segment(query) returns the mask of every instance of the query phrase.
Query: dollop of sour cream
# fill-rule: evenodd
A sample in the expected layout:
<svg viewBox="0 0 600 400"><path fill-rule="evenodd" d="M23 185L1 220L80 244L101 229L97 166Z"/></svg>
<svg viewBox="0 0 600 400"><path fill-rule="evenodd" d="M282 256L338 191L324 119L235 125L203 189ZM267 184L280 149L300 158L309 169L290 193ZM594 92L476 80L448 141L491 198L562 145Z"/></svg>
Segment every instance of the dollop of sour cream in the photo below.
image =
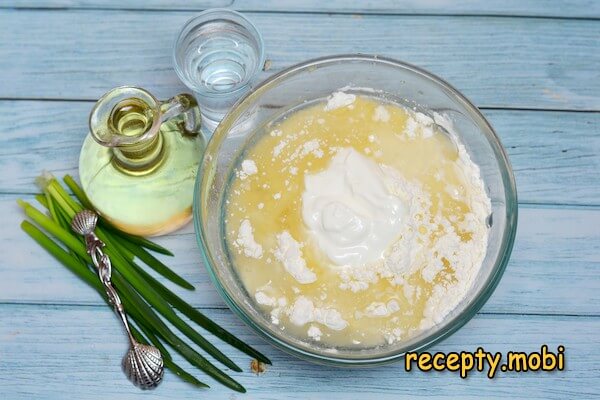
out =
<svg viewBox="0 0 600 400"><path fill-rule="evenodd" d="M304 221L320 248L334 264L356 266L382 259L386 250L397 238L400 228L408 213L408 206L398 197L392 194L386 186L389 172L373 161L352 148L344 148L339 150L325 170L315 174L305 175L305 190L302 197L302 213Z"/></svg>

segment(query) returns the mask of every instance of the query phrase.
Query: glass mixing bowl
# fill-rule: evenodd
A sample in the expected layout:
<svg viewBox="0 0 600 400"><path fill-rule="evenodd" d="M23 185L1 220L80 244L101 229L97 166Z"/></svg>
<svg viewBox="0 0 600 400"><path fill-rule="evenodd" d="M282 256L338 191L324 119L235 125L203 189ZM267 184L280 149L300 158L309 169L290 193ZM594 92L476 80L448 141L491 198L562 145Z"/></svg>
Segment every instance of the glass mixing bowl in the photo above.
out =
<svg viewBox="0 0 600 400"><path fill-rule="evenodd" d="M207 147L197 179L194 206L195 229L208 271L218 291L234 312L248 325L268 341L288 352L311 361L339 365L371 365L397 360L409 351L422 350L449 336L471 319L489 298L500 279L510 256L517 224L517 201L514 177L505 152L493 129L481 113L469 100L443 80L415 66L379 56L357 55L341 55L312 60L291 67L269 78L238 101L217 128ZM261 127L277 119L287 111L328 96L342 87L351 87L350 91L378 97L429 113L445 114L453 123L454 129L473 160L480 168L483 181L492 204L492 215L487 219L490 230L486 256L471 289L455 310L439 324L409 339L392 345L360 350L355 348L326 348L290 335L271 323L268 313L262 312L239 278L228 254L224 237L223 197L234 165Z"/></svg>

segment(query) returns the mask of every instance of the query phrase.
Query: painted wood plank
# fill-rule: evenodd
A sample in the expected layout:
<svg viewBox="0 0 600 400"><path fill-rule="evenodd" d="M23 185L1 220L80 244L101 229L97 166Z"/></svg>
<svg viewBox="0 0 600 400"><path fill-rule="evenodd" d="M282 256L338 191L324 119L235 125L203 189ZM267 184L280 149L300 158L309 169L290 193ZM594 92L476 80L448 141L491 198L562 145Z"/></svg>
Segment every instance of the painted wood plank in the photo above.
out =
<svg viewBox="0 0 600 400"><path fill-rule="evenodd" d="M522 1L518 0L492 0L488 1L466 0L443 1L437 0L393 0L361 1L335 0L326 1L314 0L198 0L191 1L185 0L166 1L162 0L137 0L125 2L117 0L5 0L0 7L37 8L88 8L111 9L172 10L202 10L213 7L227 7L242 11L295 12L364 13L385 14L467 15L495 15L575 18L600 18L600 6L597 1L589 0L568 1L564 0L549 2L545 0Z"/></svg>
<svg viewBox="0 0 600 400"><path fill-rule="evenodd" d="M600 208L538 208L522 207L516 241L511 260L499 287L483 309L486 313L600 315L600 229ZM19 230L18 226L23 217L15 203L16 196L4 195L0 197L0 249L4 261L0 265L0 302L25 303L100 304L101 300L95 293L47 254ZM163 257L167 264L196 286L196 291L191 292L169 285L187 301L196 307L225 307L206 273L191 225L179 232L157 240L176 254L174 258Z"/></svg>
<svg viewBox="0 0 600 400"><path fill-rule="evenodd" d="M600 186L597 181L597 171L600 167L600 113L567 113L494 110L484 110L507 149L516 174L520 201L537 203L600 204ZM4 172L0 177L0 193L31 193L37 191L32 182L41 170L53 171L60 175L68 172L76 176L79 150L87 129L87 118L93 103L80 102L0 101L0 166Z"/></svg>
<svg viewBox="0 0 600 400"><path fill-rule="evenodd" d="M305 59L337 53L376 53L404 60L427 68L448 80L480 106L495 107L600 110L600 71L596 67L600 62L600 25L596 21L480 17L474 18L424 16L420 17L367 15L363 16L315 14L310 16L310 29L306 29L307 15L272 13L248 13L265 36L267 55L272 61L271 71L263 73L262 77ZM112 87L126 83L147 87L162 98L183 89L171 66L171 48L177 31L194 12L145 12L81 10L77 11L1 10L0 21L4 33L0 39L0 67L6 78L0 88L0 98L47 98L94 99Z"/></svg>
<svg viewBox="0 0 600 400"><path fill-rule="evenodd" d="M548 317L478 316L445 342L435 346L431 351L474 351L480 346L489 351L538 351L543 343L555 351L558 345L565 346L566 370L553 372L501 373L492 381L481 372L474 372L465 380L450 372L405 372L403 364L367 369L343 369L314 365L294 359L262 341L241 324L233 314L225 310L207 310L209 316L267 354L275 364L263 375L257 376L249 372L249 359L223 346L219 346L243 368L245 372L232 374L249 390L244 396L236 394L205 378L213 386L208 390L194 389L167 372L164 383L155 391L141 392L130 385L120 371L120 360L127 347L117 321L108 308L33 306L5 306L0 306L0 348L3 356L0 365L0 393L12 400L43 398L51 400L69 398L81 400L106 398L131 399L161 399L166 397L181 399L304 399L360 399L369 398L394 399L420 397L478 399L484 394L492 398L519 398L526 392L529 399L591 398L598 394L600 383L597 378L600 367L600 338L597 334L600 324L600 319L583 317ZM197 377L204 378L200 372L194 372Z"/></svg>

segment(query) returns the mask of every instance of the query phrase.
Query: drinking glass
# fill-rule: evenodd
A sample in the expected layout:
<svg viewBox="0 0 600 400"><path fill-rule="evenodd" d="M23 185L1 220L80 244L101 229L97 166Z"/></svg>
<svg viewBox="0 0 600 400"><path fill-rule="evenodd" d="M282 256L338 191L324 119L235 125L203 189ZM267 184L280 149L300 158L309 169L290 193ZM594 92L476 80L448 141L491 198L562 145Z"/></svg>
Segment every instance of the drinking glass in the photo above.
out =
<svg viewBox="0 0 600 400"><path fill-rule="evenodd" d="M254 79L264 64L264 46L262 38L255 26L243 15L235 11L226 9L209 9L187 21L180 32L175 43L173 57L175 71L184 84L193 91L201 109L203 128L210 134L237 100L249 90Z"/></svg>

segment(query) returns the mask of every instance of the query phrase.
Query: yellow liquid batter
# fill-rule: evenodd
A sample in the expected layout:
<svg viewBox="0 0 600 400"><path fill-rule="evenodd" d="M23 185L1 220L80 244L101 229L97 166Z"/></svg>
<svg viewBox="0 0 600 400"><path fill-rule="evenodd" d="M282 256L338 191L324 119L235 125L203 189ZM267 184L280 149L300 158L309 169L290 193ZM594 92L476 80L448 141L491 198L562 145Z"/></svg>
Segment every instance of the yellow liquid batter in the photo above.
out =
<svg viewBox="0 0 600 400"><path fill-rule="evenodd" d="M414 127L415 113L396 105L358 95L351 105L327 111L322 102L292 113L260 137L240 160L252 160L256 166L256 173L245 176L238 165L226 198L226 238L233 262L250 296L259 291L274 299L286 299L278 305L258 305L282 329L303 340L317 340L325 346L368 347L405 340L432 323L425 323L427 301L437 286L445 287L465 278L456 274L451 260L440 256L440 266L434 277L423 279L423 259L395 281L384 277L369 283L366 289L354 291L343 285L339 266L333 265L308 232L302 218L302 199L305 175L325 170L338 149L350 147L378 163L394 168L408 181L419 185L428 201L419 217L424 223L417 228L421 236L431 242L424 247L430 250L438 237L453 229L459 239L457 246L466 245L461 251L470 251L468 246L478 239L484 251L488 233L480 214L474 218L476 229L465 229L466 216L472 213L471 205L482 192L482 186L474 189L461 166L457 144L433 124L427 134L423 126ZM308 267L318 278L313 283L299 284L273 255L277 245L276 235L287 230L296 241L302 243L302 255ZM309 298L316 307L337 310L348 324L343 330L333 330L322 324L312 322L299 327L290 322L289 309L300 295ZM261 258L248 257L236 242L241 224L245 219L251 223L254 240L263 248ZM393 299L399 307L387 316L366 316L365 310L374 303L388 304ZM305 151L305 144L317 139L319 144L317 150ZM321 333L317 338L307 333L311 326L316 326ZM385 107L385 118L378 117L378 107ZM480 259L469 260L480 265ZM440 218L447 222L439 225Z"/></svg>

